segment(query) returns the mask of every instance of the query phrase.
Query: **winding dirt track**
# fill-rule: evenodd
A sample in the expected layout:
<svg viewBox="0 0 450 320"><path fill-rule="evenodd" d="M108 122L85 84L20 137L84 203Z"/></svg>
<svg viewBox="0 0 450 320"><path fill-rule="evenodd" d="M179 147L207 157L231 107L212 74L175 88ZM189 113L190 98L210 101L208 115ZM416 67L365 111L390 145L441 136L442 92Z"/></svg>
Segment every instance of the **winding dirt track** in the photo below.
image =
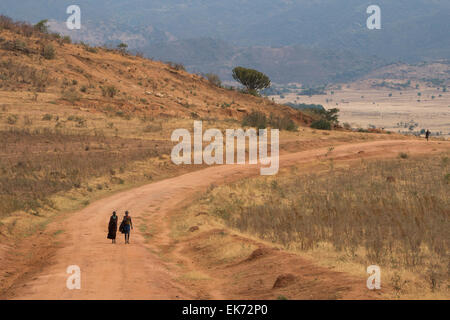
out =
<svg viewBox="0 0 450 320"><path fill-rule="evenodd" d="M64 230L62 243L48 266L25 283L9 292L8 297L16 299L184 299L197 298L189 287L183 287L177 279L178 275L172 267L173 263L155 254L153 248L166 244L171 241L169 234L168 214L184 203L188 204L194 193L205 190L212 182L216 185L248 176L260 174L257 166L243 165L226 165L212 167L130 190L100 200L58 222L56 228ZM400 151L415 154L428 153L449 150L450 144L446 142L425 142L413 140L397 140L393 141L379 141L338 146L332 152L331 157L337 161L351 159L378 157L378 158L396 157ZM125 245L122 237L118 237L117 244L113 246L106 238L107 223L112 210L118 211L120 219L125 209L130 211L135 227L131 235L131 244ZM316 161L328 152L328 147L280 156L280 167L285 167L296 163ZM67 290L66 283L68 276L66 270L69 265L77 265L81 268L82 290ZM148 242L138 227L145 218L149 224L157 225L159 230L157 237ZM213 288L211 296L221 298L220 288Z"/></svg>

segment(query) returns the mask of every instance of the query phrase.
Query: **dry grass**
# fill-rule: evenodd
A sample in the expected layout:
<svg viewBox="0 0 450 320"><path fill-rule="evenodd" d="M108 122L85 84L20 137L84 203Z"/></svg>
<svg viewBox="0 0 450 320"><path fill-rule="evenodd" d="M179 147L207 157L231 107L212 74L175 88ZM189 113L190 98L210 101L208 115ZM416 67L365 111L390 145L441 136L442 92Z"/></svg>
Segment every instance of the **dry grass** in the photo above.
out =
<svg viewBox="0 0 450 320"><path fill-rule="evenodd" d="M74 135L57 130L48 129L44 130L11 129L7 131L0 131L1 156L0 161L0 188L1 192L0 211L0 216L19 210L29 211L37 209L45 205L53 205L48 202L48 197L58 192L78 188L89 179L106 175L111 175L111 183L123 183L120 178L114 178L115 174L126 170L127 165L135 161L161 156L170 152L169 146L150 141L142 141L130 139L112 138L101 136L91 136L83 134Z"/></svg>
<svg viewBox="0 0 450 320"><path fill-rule="evenodd" d="M46 88L53 80L50 78L48 70L44 69L40 70L30 66L23 64L17 63L10 59L6 60L0 61L0 88L7 89L12 89L17 90L23 87L30 87L34 90L38 92L43 92Z"/></svg>
<svg viewBox="0 0 450 320"><path fill-rule="evenodd" d="M265 240L281 244L288 249L306 252L327 248L348 260L366 266L374 264L396 271L389 281L392 286L403 290L405 274L415 274L414 281L427 285L425 289L431 292L446 292L448 281L449 201L449 188L448 175L450 162L448 156L440 157L410 158L363 163L355 169L332 169L322 174L298 175L291 171L277 177L249 179L239 183L210 190L201 200L201 204L207 207L207 211L231 227ZM412 286L409 293L414 293L418 286ZM417 297L424 292L415 292Z"/></svg>

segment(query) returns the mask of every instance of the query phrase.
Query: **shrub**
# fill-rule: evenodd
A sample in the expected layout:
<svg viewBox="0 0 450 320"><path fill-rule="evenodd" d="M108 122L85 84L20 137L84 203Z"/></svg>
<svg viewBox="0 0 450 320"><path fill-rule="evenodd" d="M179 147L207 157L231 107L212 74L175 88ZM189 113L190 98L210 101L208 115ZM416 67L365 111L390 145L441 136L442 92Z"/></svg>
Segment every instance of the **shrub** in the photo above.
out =
<svg viewBox="0 0 450 320"><path fill-rule="evenodd" d="M50 114L45 114L42 119L42 120L47 121L51 121L53 118L54 117Z"/></svg>
<svg viewBox="0 0 450 320"><path fill-rule="evenodd" d="M400 154L399 152L399 157L403 159L407 159L408 158L408 154L403 152L401 152Z"/></svg>
<svg viewBox="0 0 450 320"><path fill-rule="evenodd" d="M298 127L292 119L288 116L281 117L277 117L272 114L271 115L269 119L269 125L274 128L277 129L291 131L295 131L299 128Z"/></svg>
<svg viewBox="0 0 450 320"><path fill-rule="evenodd" d="M41 55L46 59L50 60L55 58L55 49L53 45L51 44L47 44L42 48L42 52Z"/></svg>
<svg viewBox="0 0 450 320"><path fill-rule="evenodd" d="M18 119L18 115L14 114L13 115L9 115L6 120L7 120L7 123L11 125L13 125L17 123Z"/></svg>
<svg viewBox="0 0 450 320"><path fill-rule="evenodd" d="M162 123L157 123L159 124L151 124L146 126L143 130L144 132L149 133L154 132L158 132L162 131Z"/></svg>
<svg viewBox="0 0 450 320"><path fill-rule="evenodd" d="M219 76L213 73L208 73L203 76L213 85L219 87L221 87L221 83L222 84Z"/></svg>
<svg viewBox="0 0 450 320"><path fill-rule="evenodd" d="M62 93L61 99L68 101L72 103L73 103L80 100L81 99L80 94L73 88L68 89L70 90L64 90Z"/></svg>
<svg viewBox="0 0 450 320"><path fill-rule="evenodd" d="M62 38L61 42L65 44L71 44L72 42L71 38L69 37L71 36L66 36L62 37Z"/></svg>
<svg viewBox="0 0 450 320"><path fill-rule="evenodd" d="M169 62L171 61L167 62L168 66L172 69L179 71L180 70L184 71L186 70L183 64L179 63Z"/></svg>
<svg viewBox="0 0 450 320"><path fill-rule="evenodd" d="M311 128L322 130L331 130L332 126L331 122L327 120L323 119L319 119L321 120L317 120L313 122L312 121Z"/></svg>
<svg viewBox="0 0 450 320"><path fill-rule="evenodd" d="M257 111L252 111L251 113L245 116L242 122L242 125L245 126L255 127L258 129L263 129L267 127L267 118L265 114L261 112Z"/></svg>
<svg viewBox="0 0 450 320"><path fill-rule="evenodd" d="M113 86L102 87L104 86L101 87L103 97L108 97L113 98L117 93L117 89Z"/></svg>
<svg viewBox="0 0 450 320"><path fill-rule="evenodd" d="M91 53L97 53L98 51L98 49L94 47L88 46L90 45L83 43L85 42L81 42L80 44L84 49L85 50Z"/></svg>
<svg viewBox="0 0 450 320"><path fill-rule="evenodd" d="M446 184L450 184L450 173L447 173L444 178L444 180Z"/></svg>
<svg viewBox="0 0 450 320"><path fill-rule="evenodd" d="M243 118L242 125L245 126L254 127L258 129L263 129L269 126L276 129L283 130L292 131L296 131L298 128L294 121L287 116L281 117L271 114L268 119L265 114L259 111L253 111L247 115Z"/></svg>

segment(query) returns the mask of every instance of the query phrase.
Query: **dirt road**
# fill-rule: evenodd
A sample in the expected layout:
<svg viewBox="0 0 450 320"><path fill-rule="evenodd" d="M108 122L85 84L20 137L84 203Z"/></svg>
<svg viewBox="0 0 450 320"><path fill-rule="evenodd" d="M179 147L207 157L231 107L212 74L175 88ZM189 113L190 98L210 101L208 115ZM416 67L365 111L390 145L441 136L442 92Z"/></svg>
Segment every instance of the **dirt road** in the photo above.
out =
<svg viewBox="0 0 450 320"><path fill-rule="evenodd" d="M205 190L210 184L219 184L259 173L258 166L242 165L225 165L212 167L123 192L98 201L61 221L55 222L48 227L52 230L62 230L60 247L51 259L49 265L32 276L24 283L15 286L7 292L6 298L13 299L188 299L197 297L190 288L182 285L177 279L179 275L173 267L175 262L160 257L153 248L171 243L170 232L167 216L182 204L188 204L194 193ZM405 141L379 141L338 146L332 152L330 156L337 160L377 157L396 157L400 151L412 154L429 153L449 150L450 144L446 142ZM131 235L131 244L125 245L120 233L116 245L112 245L106 238L108 219L113 210L118 211L120 219L125 210L129 210L136 226ZM285 167L296 163L314 161L329 152L329 147L280 156L280 166ZM66 283L68 276L66 270L69 265L78 265L81 269L81 290L67 290ZM157 225L158 235L147 242L143 231L138 227L144 220L151 225ZM213 298L222 298L221 288L211 288Z"/></svg>

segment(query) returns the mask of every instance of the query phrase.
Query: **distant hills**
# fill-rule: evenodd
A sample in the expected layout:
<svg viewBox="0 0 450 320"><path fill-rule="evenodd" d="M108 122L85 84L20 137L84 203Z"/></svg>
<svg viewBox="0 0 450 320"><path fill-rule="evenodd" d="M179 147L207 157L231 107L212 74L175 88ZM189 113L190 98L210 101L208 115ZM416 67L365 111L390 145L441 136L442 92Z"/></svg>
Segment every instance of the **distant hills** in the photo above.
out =
<svg viewBox="0 0 450 320"><path fill-rule="evenodd" d="M141 50L151 57L173 61L182 61L193 72L212 72L218 74L222 79L230 80L231 69L236 66L241 65L261 70L268 74L273 82L281 83L300 82L306 84L312 84L349 81L364 75L373 70L386 64L386 60L371 56L358 55L350 51L313 48L300 45L277 47L266 47L262 46L242 47L233 46L221 41L208 38L190 39L156 44L144 48Z"/></svg>
<svg viewBox="0 0 450 320"><path fill-rule="evenodd" d="M98 44L113 44L123 41L129 44L130 49L142 51L147 56L166 61L171 60L184 63L191 71L219 73L223 79L230 79L231 67L239 64L260 69L277 82L301 82L319 83L351 80L387 63L401 61L411 63L441 59L450 59L450 1L428 0L379 0L375 1L357 0L336 1L332 0L188 0L130 0L124 1L102 0L77 0L82 10L83 27L81 31L67 32L61 23L67 18L65 9L73 1L61 0L1 0L0 12L13 18L36 22L45 18L54 19L53 29L70 34L75 39ZM382 30L367 30L366 25L366 9L371 3L381 6Z"/></svg>

